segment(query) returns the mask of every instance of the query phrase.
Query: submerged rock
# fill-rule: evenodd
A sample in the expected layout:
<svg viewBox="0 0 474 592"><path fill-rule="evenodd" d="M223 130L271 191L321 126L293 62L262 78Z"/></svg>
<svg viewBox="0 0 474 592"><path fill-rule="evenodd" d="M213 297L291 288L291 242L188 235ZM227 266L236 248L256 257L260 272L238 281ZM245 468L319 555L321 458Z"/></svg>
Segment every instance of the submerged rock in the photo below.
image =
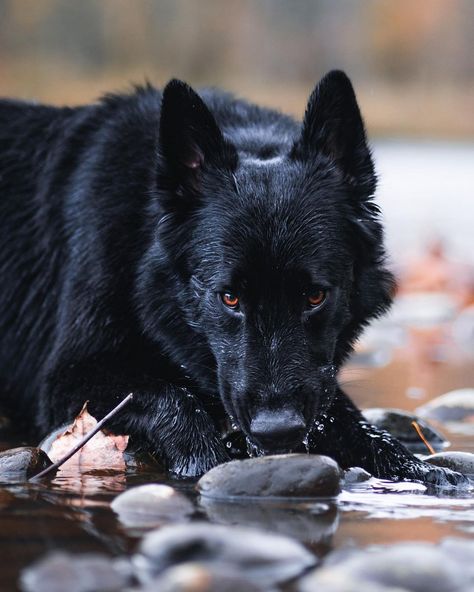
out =
<svg viewBox="0 0 474 592"><path fill-rule="evenodd" d="M245 579L240 575L222 567L218 568L210 568L198 563L186 563L166 570L163 575L139 590L142 592L243 592L268 592L269 588L266 585L264 588Z"/></svg>
<svg viewBox="0 0 474 592"><path fill-rule="evenodd" d="M152 527L166 522L185 521L194 511L194 506L190 500L170 486L161 484L147 484L132 488L118 495L111 503L111 507L118 515L120 520L125 526L134 527Z"/></svg>
<svg viewBox="0 0 474 592"><path fill-rule="evenodd" d="M207 569L217 569L239 574L242 578L255 584L269 586L294 578L316 563L316 558L299 543L289 538L272 533L266 533L253 529L236 526L230 527L205 523L190 523L163 527L146 535L142 541L138 552L133 559L137 575L142 582L147 584L155 579L160 574L170 567L189 562L198 562Z"/></svg>
<svg viewBox="0 0 474 592"><path fill-rule="evenodd" d="M474 422L474 388L465 388L448 392L434 399L422 406L416 409L417 414L425 418L434 419L443 422Z"/></svg>
<svg viewBox="0 0 474 592"><path fill-rule="evenodd" d="M388 432L402 443L411 451L415 453L422 453L427 451L426 446L420 438L414 427L412 422L416 421L429 444L437 451L442 450L449 445L449 441L438 431L432 426L416 415L399 409L389 408L369 408L362 411L367 421L373 425Z"/></svg>
<svg viewBox="0 0 474 592"><path fill-rule="evenodd" d="M285 454L231 461L213 468L200 479L197 485L198 489L202 496L221 499L226 499L238 497L296 497L301 498L332 497L337 495L340 491L341 471L337 463L329 457L317 455L297 454Z"/></svg>
<svg viewBox="0 0 474 592"><path fill-rule="evenodd" d="M327 592L357 592L361 591L400 592L454 592L467 592L473 589L474 579L472 570L463 567L464 560L468 557L470 562L474 561L474 546L469 544L465 545L460 538L457 545L464 550L464 557L449 553L443 547L427 543L402 543L381 548L358 550L345 555L339 552L329 557L324 567L314 571L300 582L299 592L313 592L318 589Z"/></svg>
<svg viewBox="0 0 474 592"><path fill-rule="evenodd" d="M120 568L118 564L104 555L94 554L73 555L60 552L53 552L22 571L20 578L20 588L24 592L118 592L123 590L130 580L130 575Z"/></svg>
<svg viewBox="0 0 474 592"><path fill-rule="evenodd" d="M424 461L436 466L447 468L467 475L474 475L474 455L473 453L458 451L448 451L428 456L423 458Z"/></svg>
<svg viewBox="0 0 474 592"><path fill-rule="evenodd" d="M0 452L0 480L19 479L26 479L35 475L53 464L48 455L39 448L31 447L20 447Z"/></svg>

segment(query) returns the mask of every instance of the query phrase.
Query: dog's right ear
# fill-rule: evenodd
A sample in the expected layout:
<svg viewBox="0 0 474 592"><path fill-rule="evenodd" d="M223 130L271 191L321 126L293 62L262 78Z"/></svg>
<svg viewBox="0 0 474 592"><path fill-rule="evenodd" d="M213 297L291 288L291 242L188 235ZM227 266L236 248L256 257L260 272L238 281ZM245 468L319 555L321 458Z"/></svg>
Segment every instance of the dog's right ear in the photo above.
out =
<svg viewBox="0 0 474 592"><path fill-rule="evenodd" d="M202 168L207 165L221 167L232 165L236 153L232 146L226 142L212 114L197 93L188 84L175 79L169 82L164 89L161 104L160 127L160 149L168 167L179 179L180 183L195 185L198 181Z"/></svg>

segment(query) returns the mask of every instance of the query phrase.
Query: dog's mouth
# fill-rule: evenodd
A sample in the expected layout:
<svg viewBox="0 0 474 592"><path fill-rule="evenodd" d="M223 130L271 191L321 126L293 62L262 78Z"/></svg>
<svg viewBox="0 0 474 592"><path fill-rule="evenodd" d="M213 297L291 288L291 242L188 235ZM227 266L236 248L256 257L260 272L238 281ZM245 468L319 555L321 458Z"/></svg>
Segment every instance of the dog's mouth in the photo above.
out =
<svg viewBox="0 0 474 592"><path fill-rule="evenodd" d="M317 390L311 390L298 407L284 402L281 406L268 408L264 407L249 413L249 406L246 402L246 398L232 398L230 384L228 394L225 400L225 407L230 421L226 438L233 434L232 439L239 442L239 454L245 454L249 456L260 456L274 454L286 454L294 452L306 453L310 451L310 442L314 439L313 434L318 435L326 413L332 401L337 385L335 378L335 367L331 365L320 369L319 382ZM226 444L230 451L234 450L234 444L226 440Z"/></svg>
<svg viewBox="0 0 474 592"><path fill-rule="evenodd" d="M278 454L286 454L294 452L308 452L308 441L310 429L302 414L298 411L286 408L277 410L262 410L252 418L247 417L241 418L243 414L229 414L229 420L226 427L224 439L231 455L247 455L251 457Z"/></svg>

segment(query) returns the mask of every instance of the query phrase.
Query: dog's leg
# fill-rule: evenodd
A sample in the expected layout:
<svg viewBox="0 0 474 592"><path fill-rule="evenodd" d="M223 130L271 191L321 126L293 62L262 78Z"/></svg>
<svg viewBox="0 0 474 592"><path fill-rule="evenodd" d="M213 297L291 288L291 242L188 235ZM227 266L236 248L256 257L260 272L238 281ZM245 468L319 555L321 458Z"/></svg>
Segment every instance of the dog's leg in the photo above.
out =
<svg viewBox="0 0 474 592"><path fill-rule="evenodd" d="M69 371L63 368L50 373L41 394L37 423L44 432L73 419L87 400L90 414L99 419L114 407L128 392L133 392L133 399L107 426L112 432L129 435L138 442L143 443L165 463L169 471L181 476L190 477L200 475L219 463L227 461L228 456L212 418L188 389L165 382L129 376L116 368L108 371L101 363L75 364Z"/></svg>
<svg viewBox="0 0 474 592"><path fill-rule="evenodd" d="M433 466L418 459L391 435L369 424L349 398L342 390L338 389L335 399L326 413L322 415L309 437L310 451L330 456L339 462L342 468L360 466L376 477L394 480L413 480L436 485L451 485L468 484L469 480L459 473Z"/></svg>

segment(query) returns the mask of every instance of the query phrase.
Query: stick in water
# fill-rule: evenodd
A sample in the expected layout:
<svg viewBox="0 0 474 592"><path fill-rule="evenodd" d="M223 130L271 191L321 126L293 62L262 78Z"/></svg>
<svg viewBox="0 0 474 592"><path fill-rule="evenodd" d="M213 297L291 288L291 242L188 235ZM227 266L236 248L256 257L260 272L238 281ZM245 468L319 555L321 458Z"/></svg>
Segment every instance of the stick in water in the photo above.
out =
<svg viewBox="0 0 474 592"><path fill-rule="evenodd" d="M435 454L435 451L431 445L427 440L422 431L420 426L419 425L416 421L412 421L411 425L413 426L417 433L420 438L425 445L428 449L430 453L431 454Z"/></svg>
<svg viewBox="0 0 474 592"><path fill-rule="evenodd" d="M101 420L97 423L95 427L86 434L66 455L39 473L30 478L29 481L37 479L46 475L60 467L63 464L84 446L96 433L100 431L104 424L110 419L132 400L134 393L130 393L114 408Z"/></svg>

